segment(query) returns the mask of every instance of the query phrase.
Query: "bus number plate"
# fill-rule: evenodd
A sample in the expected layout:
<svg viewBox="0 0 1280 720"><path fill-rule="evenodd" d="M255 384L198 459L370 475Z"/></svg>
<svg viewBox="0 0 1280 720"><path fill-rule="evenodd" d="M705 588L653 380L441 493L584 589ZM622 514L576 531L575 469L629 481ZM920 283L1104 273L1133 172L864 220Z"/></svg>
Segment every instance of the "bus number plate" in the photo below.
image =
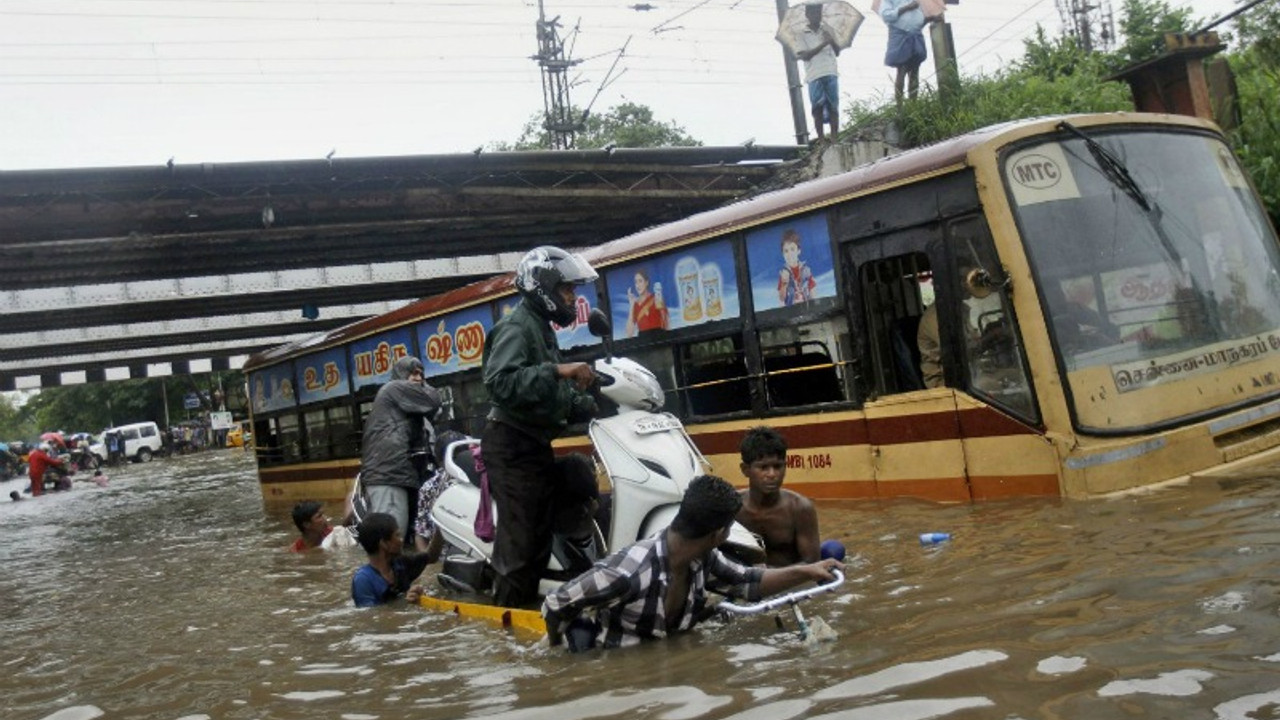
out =
<svg viewBox="0 0 1280 720"><path fill-rule="evenodd" d="M673 417L665 415L640 418L634 421L633 428L637 434L644 435L679 429L681 425L680 421Z"/></svg>

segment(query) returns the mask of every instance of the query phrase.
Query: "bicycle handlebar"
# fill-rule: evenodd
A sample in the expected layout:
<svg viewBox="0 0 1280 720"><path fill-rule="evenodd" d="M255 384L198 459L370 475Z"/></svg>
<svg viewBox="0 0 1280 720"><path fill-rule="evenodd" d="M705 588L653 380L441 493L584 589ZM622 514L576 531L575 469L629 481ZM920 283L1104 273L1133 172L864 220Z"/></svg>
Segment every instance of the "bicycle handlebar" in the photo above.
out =
<svg viewBox="0 0 1280 720"><path fill-rule="evenodd" d="M794 604L800 601L819 594L833 591L843 583L845 579L843 572L833 568L832 572L835 579L828 583L790 593L772 598L753 605L738 605L724 600L715 607L719 610L738 615L748 616L769 612L778 608Z"/></svg>

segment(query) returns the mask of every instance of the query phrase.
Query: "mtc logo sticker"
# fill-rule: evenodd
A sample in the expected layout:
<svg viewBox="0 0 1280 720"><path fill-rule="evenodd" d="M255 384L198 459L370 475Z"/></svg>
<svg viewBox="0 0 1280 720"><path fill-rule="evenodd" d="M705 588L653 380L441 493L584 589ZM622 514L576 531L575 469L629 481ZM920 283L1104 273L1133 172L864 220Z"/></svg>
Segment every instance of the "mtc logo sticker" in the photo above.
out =
<svg viewBox="0 0 1280 720"><path fill-rule="evenodd" d="M1022 206L1045 202L1079 198L1080 194L1061 146L1056 143L1049 143L1016 153L1008 157L1005 164L1005 174L1016 204Z"/></svg>

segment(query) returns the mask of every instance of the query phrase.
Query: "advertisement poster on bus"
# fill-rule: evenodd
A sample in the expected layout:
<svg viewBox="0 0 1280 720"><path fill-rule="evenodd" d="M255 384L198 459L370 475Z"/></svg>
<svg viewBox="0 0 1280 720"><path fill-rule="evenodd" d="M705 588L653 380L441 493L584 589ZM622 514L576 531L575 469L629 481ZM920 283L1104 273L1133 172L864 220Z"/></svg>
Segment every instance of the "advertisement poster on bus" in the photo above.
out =
<svg viewBox="0 0 1280 720"><path fill-rule="evenodd" d="M598 344L601 340L590 334L587 325L590 310L599 305L597 293L590 286L579 286L577 290L576 308L577 314L573 322L565 326L554 325L559 348L564 351L573 348ZM521 295L512 295L497 301L498 318L504 317L512 311L521 300Z"/></svg>
<svg viewBox="0 0 1280 720"><path fill-rule="evenodd" d="M251 401L255 413L268 412L295 406L295 394L293 384L293 370L291 364L284 364L251 374Z"/></svg>
<svg viewBox="0 0 1280 720"><path fill-rule="evenodd" d="M643 332L662 329L671 330L739 317L740 311L732 248L727 240L685 249L675 253L634 262L610 271L607 275L611 306L614 337L620 339L634 337Z"/></svg>
<svg viewBox="0 0 1280 720"><path fill-rule="evenodd" d="M805 305L815 300L836 297L837 288L826 216L821 213L791 219L754 230L745 235L754 307L757 312Z"/></svg>
<svg viewBox="0 0 1280 720"><path fill-rule="evenodd" d="M353 391L368 385L383 384L391 379L390 373L395 361L409 354L413 347L408 328L401 328L389 332L352 342L350 346L350 365L352 372L352 385Z"/></svg>
<svg viewBox="0 0 1280 720"><path fill-rule="evenodd" d="M491 307L482 305L423 322L416 326L417 337L420 344L419 355L424 364L424 376L428 378L480 366L488 333L493 324Z"/></svg>
<svg viewBox="0 0 1280 720"><path fill-rule="evenodd" d="M300 404L304 405L348 394L348 373L344 349L339 348L316 353L296 360L298 397Z"/></svg>

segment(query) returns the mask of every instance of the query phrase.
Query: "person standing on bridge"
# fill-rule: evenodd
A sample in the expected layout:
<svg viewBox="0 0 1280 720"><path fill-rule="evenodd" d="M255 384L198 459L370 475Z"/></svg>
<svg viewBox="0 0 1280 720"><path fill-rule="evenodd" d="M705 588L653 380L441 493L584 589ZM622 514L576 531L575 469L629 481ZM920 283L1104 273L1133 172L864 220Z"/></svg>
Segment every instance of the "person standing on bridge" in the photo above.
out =
<svg viewBox="0 0 1280 720"><path fill-rule="evenodd" d="M902 103L905 84L908 98L913 99L917 97L919 68L927 57L927 49L922 30L927 21L918 0L881 0L877 12L888 27L889 35L884 64L895 69L895 100L898 105Z"/></svg>
<svg viewBox="0 0 1280 720"><path fill-rule="evenodd" d="M432 433L430 422L442 404L439 391L424 382L424 366L420 360L410 355L397 360L391 371L391 380L379 389L365 423L362 444L360 482L368 498L371 512L389 514L406 535L412 527L410 507L416 508L416 495L424 478Z"/></svg>
<svg viewBox="0 0 1280 720"><path fill-rule="evenodd" d="M807 3L804 8L808 24L798 39L803 46L795 51L795 55L805 63L805 81L808 87L812 115L818 140L825 139L824 125L829 124L831 139L835 141L838 128L838 65L837 58L840 48L830 28L822 24L822 5L817 3Z"/></svg>
<svg viewBox="0 0 1280 720"><path fill-rule="evenodd" d="M492 564L495 571L495 601L500 605L517 608L536 600L539 579L549 560L556 515L573 503L550 444L573 421L589 418L595 411L595 401L585 390L595 381L588 363L562 363L552 322L565 327L577 319L575 287L595 282L597 274L584 259L558 248L546 246L529 251L517 266L515 285L523 299L511 313L495 324L488 337L482 363L483 382L490 395L491 407L481 447L498 516Z"/></svg>

